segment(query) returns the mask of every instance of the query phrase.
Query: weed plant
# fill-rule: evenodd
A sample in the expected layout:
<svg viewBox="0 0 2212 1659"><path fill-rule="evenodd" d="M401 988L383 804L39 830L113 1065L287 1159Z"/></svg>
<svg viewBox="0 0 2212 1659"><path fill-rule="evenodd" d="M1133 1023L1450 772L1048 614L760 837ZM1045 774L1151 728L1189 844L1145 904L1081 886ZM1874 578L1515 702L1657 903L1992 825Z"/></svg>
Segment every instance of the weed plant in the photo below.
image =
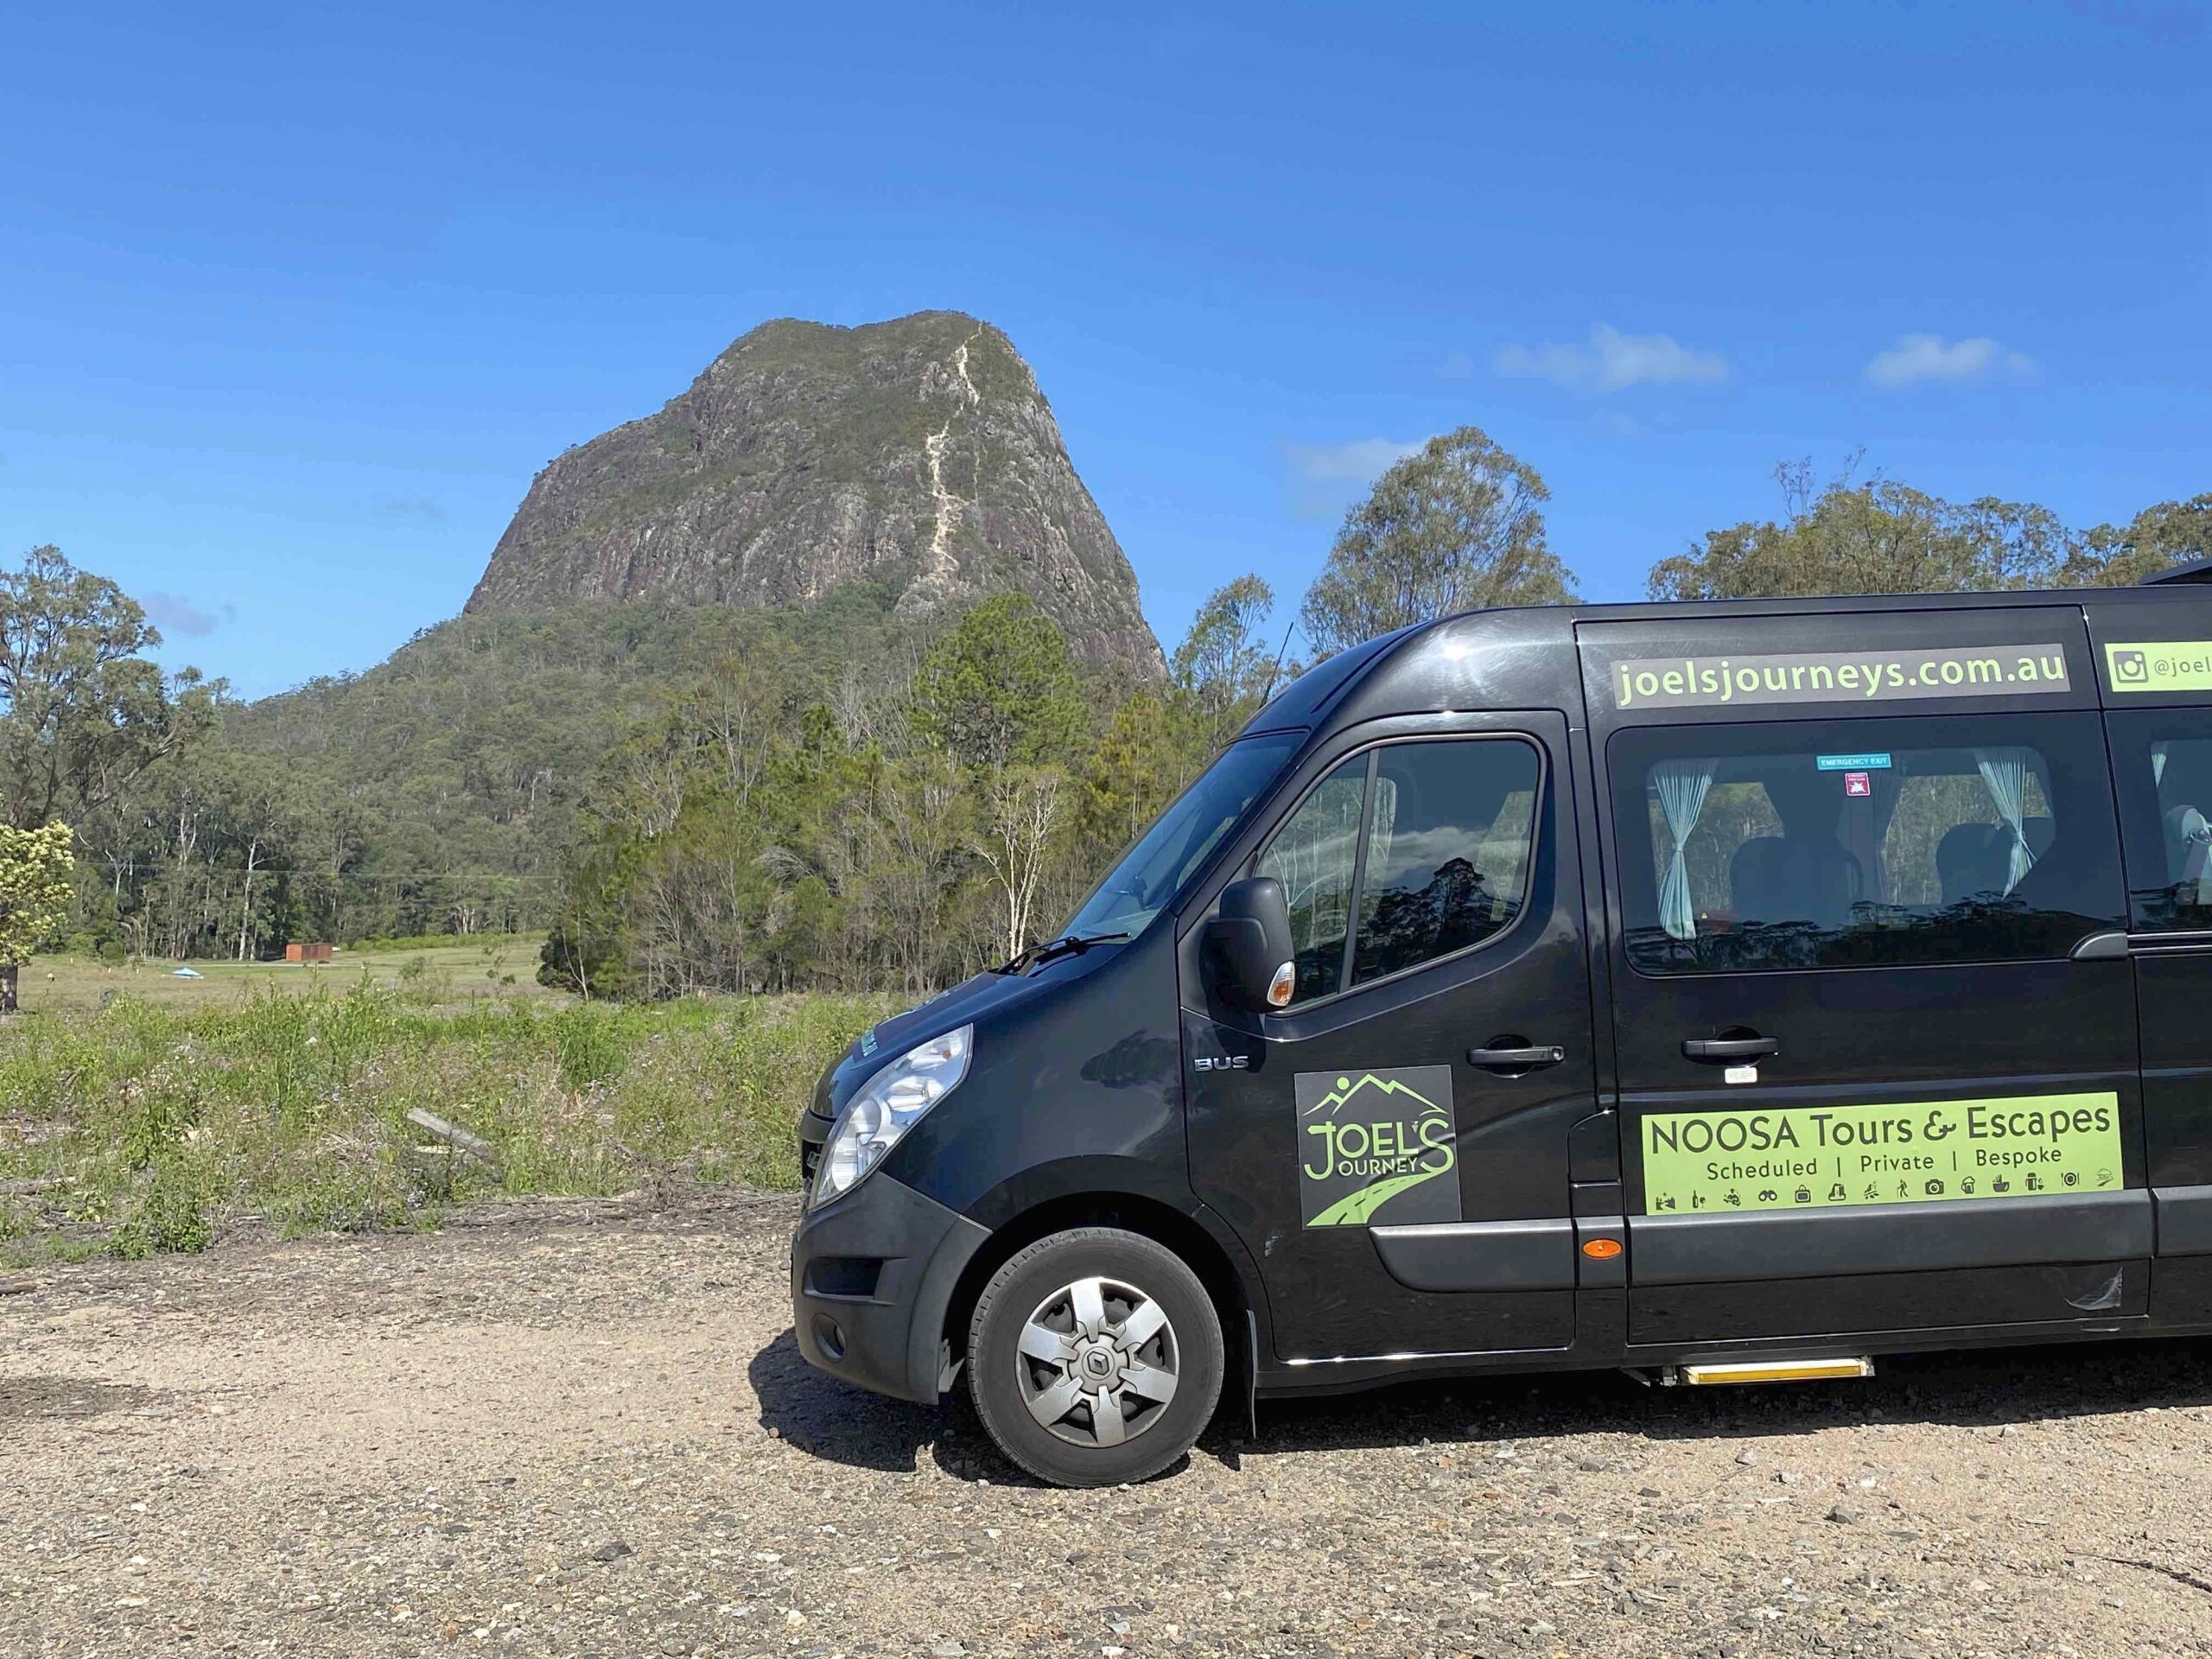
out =
<svg viewBox="0 0 2212 1659"><path fill-rule="evenodd" d="M823 1067L892 1006L886 998L824 995L559 1007L523 999L442 1007L436 988L363 984L300 995L257 994L231 1007L181 1010L118 996L101 1009L23 1015L0 1024L0 1261L201 1249L225 1225L254 1217L285 1232L426 1226L455 1202L499 1195L613 1195L682 1171L702 1182L788 1190L798 1181L792 1126ZM419 1107L493 1143L499 1173L460 1158L406 1119Z"/></svg>

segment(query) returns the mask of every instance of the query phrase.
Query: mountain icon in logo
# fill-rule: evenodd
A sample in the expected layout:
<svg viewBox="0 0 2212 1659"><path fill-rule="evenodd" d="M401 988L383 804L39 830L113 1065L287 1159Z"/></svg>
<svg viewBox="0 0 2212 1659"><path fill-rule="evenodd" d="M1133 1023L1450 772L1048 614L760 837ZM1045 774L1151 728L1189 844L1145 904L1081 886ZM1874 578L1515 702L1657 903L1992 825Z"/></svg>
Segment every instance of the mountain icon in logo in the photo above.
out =
<svg viewBox="0 0 2212 1659"><path fill-rule="evenodd" d="M1364 1073L1355 1082L1339 1075L1333 1089L1313 1103L1300 1108L1300 1116L1325 1110L1332 1116L1366 1090L1374 1089L1384 1095L1406 1096L1423 1107L1439 1109L1435 1102L1392 1077L1380 1077L1371 1071ZM1442 1068L1420 1068L1423 1070L1437 1070Z"/></svg>

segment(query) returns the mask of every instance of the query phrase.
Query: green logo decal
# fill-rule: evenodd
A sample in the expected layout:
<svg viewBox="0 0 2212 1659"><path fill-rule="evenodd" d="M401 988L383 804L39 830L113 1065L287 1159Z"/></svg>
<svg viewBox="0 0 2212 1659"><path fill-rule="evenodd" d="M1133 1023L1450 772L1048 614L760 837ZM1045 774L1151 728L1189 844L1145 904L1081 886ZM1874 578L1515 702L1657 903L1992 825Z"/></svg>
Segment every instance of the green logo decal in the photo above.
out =
<svg viewBox="0 0 2212 1659"><path fill-rule="evenodd" d="M1460 1217L1451 1069L1440 1065L1337 1073L1300 1073L1295 1077L1302 1218L1306 1227L1370 1225L1387 1205L1390 1224L1458 1221Z"/></svg>
<svg viewBox="0 0 2212 1659"><path fill-rule="evenodd" d="M1647 1214L1720 1213L2118 1191L2124 1184L2117 1096L2111 1091L1933 1103L1732 1110L1647 1116L1638 1127Z"/></svg>
<svg viewBox="0 0 2212 1659"><path fill-rule="evenodd" d="M2141 643L2109 643L2105 646L2109 684L2114 692L2212 691L2212 641L2175 641Z"/></svg>

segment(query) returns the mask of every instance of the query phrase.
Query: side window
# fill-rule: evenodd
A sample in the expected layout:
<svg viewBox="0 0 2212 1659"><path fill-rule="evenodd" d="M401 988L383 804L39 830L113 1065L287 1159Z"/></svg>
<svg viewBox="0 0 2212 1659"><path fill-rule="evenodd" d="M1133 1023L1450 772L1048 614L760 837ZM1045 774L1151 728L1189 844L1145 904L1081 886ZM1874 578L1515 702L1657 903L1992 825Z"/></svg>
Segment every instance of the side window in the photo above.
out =
<svg viewBox="0 0 2212 1659"><path fill-rule="evenodd" d="M2130 712L2108 715L2115 780L2121 806L2128 874L2130 925L2138 931L2212 931L2212 709L2177 708Z"/></svg>
<svg viewBox="0 0 2212 1659"><path fill-rule="evenodd" d="M2122 903L2110 791L2094 715L1836 721L1636 729L1617 734L1609 751L1631 963L1646 974L1728 972L2062 957L2087 932L2116 925Z"/></svg>
<svg viewBox="0 0 2212 1659"><path fill-rule="evenodd" d="M1349 926L1362 811L1369 760L1362 754L1336 768L1308 795L1260 858L1255 873L1281 880L1289 902L1297 974L1294 1005L1338 989Z"/></svg>
<svg viewBox="0 0 2212 1659"><path fill-rule="evenodd" d="M1260 855L1255 873L1282 880L1291 909L1297 976L1293 1007L1476 945L1508 928L1526 903L1541 770L1537 751L1523 740L1468 740L1386 745L1344 762L1309 794Z"/></svg>
<svg viewBox="0 0 2212 1659"><path fill-rule="evenodd" d="M1352 983L1363 983L1471 946L1505 929L1523 903L1539 776L1537 753L1526 743L1509 740L1395 745L1379 750L1353 959Z"/></svg>

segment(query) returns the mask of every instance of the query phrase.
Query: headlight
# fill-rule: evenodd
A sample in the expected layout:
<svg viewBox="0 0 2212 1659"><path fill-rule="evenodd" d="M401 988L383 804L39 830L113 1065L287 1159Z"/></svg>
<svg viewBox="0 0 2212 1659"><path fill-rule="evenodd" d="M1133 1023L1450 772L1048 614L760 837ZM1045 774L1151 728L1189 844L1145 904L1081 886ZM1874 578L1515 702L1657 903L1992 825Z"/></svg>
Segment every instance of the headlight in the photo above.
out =
<svg viewBox="0 0 2212 1659"><path fill-rule="evenodd" d="M972 1051L973 1025L963 1027L921 1044L880 1071L850 1099L836 1122L822 1154L809 1204L816 1205L850 1191L881 1161L912 1124L964 1078Z"/></svg>

